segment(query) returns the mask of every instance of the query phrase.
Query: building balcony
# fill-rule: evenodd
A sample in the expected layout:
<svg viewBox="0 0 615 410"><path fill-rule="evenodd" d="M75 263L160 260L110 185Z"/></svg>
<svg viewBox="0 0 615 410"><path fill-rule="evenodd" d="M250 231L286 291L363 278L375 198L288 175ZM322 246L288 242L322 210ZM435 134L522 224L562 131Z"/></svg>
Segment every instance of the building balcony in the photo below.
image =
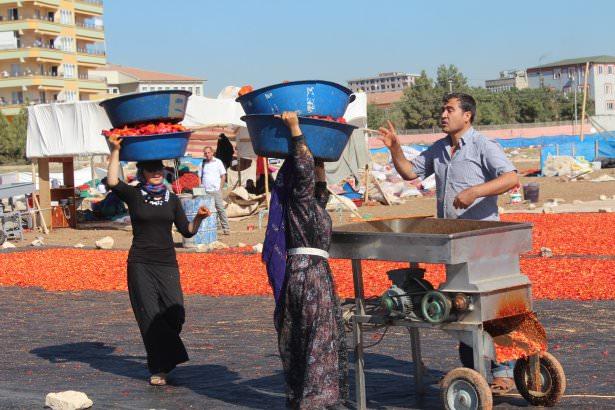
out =
<svg viewBox="0 0 615 410"><path fill-rule="evenodd" d="M106 64L106 53L92 53L77 51L77 63L81 65L88 66L96 67L101 66Z"/></svg>
<svg viewBox="0 0 615 410"><path fill-rule="evenodd" d="M59 7L60 1L61 0L5 0L0 0L0 5L9 5L21 3L31 4L45 6L55 8Z"/></svg>
<svg viewBox="0 0 615 410"><path fill-rule="evenodd" d="M106 80L100 78L90 77L86 74L79 76L78 81L79 92L88 92L99 93L102 91L106 92L107 88Z"/></svg>
<svg viewBox="0 0 615 410"><path fill-rule="evenodd" d="M75 32L78 39L101 41L105 39L104 27L81 23L76 23L75 25L76 29Z"/></svg>
<svg viewBox="0 0 615 410"><path fill-rule="evenodd" d="M11 117L19 114L20 112L25 106L24 104L2 104L0 101L0 110L2 111L3 115Z"/></svg>
<svg viewBox="0 0 615 410"><path fill-rule="evenodd" d="M79 13L80 12L92 15L103 15L103 1L99 0L75 0L74 4L75 12Z"/></svg>
<svg viewBox="0 0 615 410"><path fill-rule="evenodd" d="M66 80L70 81L72 79L66 79L57 75L53 75L50 73L45 74L35 73L19 75L13 75L5 71L0 73L0 88L11 88L17 87L26 88L32 86L36 86L40 89L63 89Z"/></svg>
<svg viewBox="0 0 615 410"><path fill-rule="evenodd" d="M47 61L52 62L61 62L66 52L63 51L44 44L34 44L24 45L20 44L17 48L0 50L0 61L5 60L13 60L22 61L29 58L36 58L38 62L43 62Z"/></svg>
<svg viewBox="0 0 615 410"><path fill-rule="evenodd" d="M8 20L6 19L0 20L0 31L10 31L33 30L37 30L42 33L48 33L54 35L59 34L65 25L45 17L29 16L20 16L20 18Z"/></svg>

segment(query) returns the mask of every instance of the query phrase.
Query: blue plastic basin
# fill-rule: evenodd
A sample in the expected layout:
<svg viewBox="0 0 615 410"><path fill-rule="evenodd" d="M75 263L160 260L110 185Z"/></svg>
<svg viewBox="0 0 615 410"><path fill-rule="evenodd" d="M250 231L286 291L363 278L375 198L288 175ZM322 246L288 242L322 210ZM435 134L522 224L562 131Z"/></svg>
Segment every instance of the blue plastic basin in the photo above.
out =
<svg viewBox="0 0 615 410"><path fill-rule="evenodd" d="M319 158L324 161L333 162L338 160L347 144L350 136L357 127L352 125L317 119L299 117L299 123L307 144L315 158ZM268 114L248 115L241 118L246 122L252 145L255 153L261 156L277 158L284 158L288 156L291 143L291 135L288 129L280 119Z"/></svg>
<svg viewBox="0 0 615 410"><path fill-rule="evenodd" d="M338 118L343 116L349 103L353 101L355 97L350 89L332 82L312 80L291 82L274 85L255 90L236 99L242 106L247 115L258 114L279 114L285 111L297 111L298 115L307 116L311 115L328 116Z"/></svg>
<svg viewBox="0 0 615 410"><path fill-rule="evenodd" d="M184 119L188 98L192 94L188 91L178 90L166 90L162 91L154 91L128 94L102 101L100 104L105 110L114 128L150 122L178 122Z"/></svg>
<svg viewBox="0 0 615 410"><path fill-rule="evenodd" d="M151 135L145 136L134 136L122 137L120 156L120 161L140 161L169 159L178 158L184 156L192 131Z"/></svg>

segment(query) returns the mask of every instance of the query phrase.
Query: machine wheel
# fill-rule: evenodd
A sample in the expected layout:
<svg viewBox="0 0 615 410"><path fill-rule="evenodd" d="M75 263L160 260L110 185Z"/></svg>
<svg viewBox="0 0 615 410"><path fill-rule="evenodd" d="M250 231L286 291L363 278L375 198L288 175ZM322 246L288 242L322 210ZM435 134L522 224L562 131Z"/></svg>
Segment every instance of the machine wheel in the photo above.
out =
<svg viewBox="0 0 615 410"><path fill-rule="evenodd" d="M1 226L0 228L0 245L2 245L6 240L6 236L5 232L1 229Z"/></svg>
<svg viewBox="0 0 615 410"><path fill-rule="evenodd" d="M534 391L530 390L528 385L529 379L529 358L517 359L514 371L514 378L517 390L531 405L536 406L552 407L557 403L564 393L566 386L566 378L562 366L554 356L547 352L541 352L540 358L541 391Z"/></svg>
<svg viewBox="0 0 615 410"><path fill-rule="evenodd" d="M456 368L447 373L441 383L441 399L446 410L491 410L493 405L492 393L486 380L477 371L467 368Z"/></svg>
<svg viewBox="0 0 615 410"><path fill-rule="evenodd" d="M426 293L421 300L421 312L426 321L433 323L442 323L448 319L452 308L452 302L448 297L441 292L433 290Z"/></svg>

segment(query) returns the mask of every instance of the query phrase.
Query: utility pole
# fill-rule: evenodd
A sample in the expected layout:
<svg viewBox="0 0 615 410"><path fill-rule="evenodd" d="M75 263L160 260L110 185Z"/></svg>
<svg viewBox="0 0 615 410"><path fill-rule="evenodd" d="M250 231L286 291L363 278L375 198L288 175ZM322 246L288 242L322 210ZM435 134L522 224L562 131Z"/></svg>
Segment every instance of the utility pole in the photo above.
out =
<svg viewBox="0 0 615 410"><path fill-rule="evenodd" d="M578 116L577 101L577 87L578 89L576 77L577 77L577 70L575 67L575 72L573 75L574 98L574 115L573 130L573 134L576 134L577 130L578 121L577 114Z"/></svg>

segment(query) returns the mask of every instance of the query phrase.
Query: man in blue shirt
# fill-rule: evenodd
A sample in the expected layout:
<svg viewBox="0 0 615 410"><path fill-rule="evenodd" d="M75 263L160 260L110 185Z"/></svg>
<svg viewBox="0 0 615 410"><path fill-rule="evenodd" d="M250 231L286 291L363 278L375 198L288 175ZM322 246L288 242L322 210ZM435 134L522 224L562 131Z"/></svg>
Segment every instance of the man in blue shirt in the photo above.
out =
<svg viewBox="0 0 615 410"><path fill-rule="evenodd" d="M388 128L380 128L380 139L390 151L395 168L404 179L411 180L419 177L423 179L434 173L436 179L437 213L438 218L485 220L499 220L497 201L497 196L520 184L516 169L508 159L499 145L476 131L472 126L476 113L476 102L470 95L462 93L451 93L443 97L440 121L442 130L447 133L446 137L439 140L411 161L405 158L393 125L389 121ZM512 363L492 364L494 380L492 386L494 393L506 392L514 387L512 376ZM473 367L473 356L471 347L460 344L460 354L463 364L468 367Z"/></svg>

